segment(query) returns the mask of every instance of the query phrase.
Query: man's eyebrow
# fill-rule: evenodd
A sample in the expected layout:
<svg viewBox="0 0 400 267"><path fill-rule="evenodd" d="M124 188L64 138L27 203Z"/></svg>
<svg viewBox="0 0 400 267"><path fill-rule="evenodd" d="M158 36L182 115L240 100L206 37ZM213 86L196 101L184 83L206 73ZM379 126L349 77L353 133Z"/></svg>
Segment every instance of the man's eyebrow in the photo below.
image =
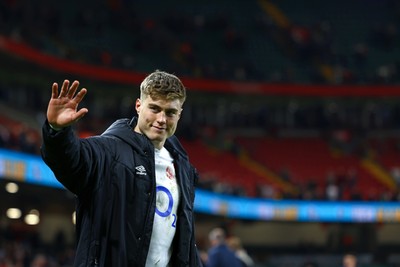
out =
<svg viewBox="0 0 400 267"><path fill-rule="evenodd" d="M158 105L153 103L149 103L148 105L149 107L153 107L161 109L163 109L162 107ZM178 112L179 110L175 108L166 108L165 111L174 112Z"/></svg>

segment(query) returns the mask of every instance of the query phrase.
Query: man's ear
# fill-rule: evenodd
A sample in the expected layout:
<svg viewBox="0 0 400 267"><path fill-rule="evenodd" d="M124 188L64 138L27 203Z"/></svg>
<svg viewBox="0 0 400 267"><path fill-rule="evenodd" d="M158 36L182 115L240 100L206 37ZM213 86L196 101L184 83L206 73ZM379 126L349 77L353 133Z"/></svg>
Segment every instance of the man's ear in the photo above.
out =
<svg viewBox="0 0 400 267"><path fill-rule="evenodd" d="M141 107L141 101L139 97L137 100L136 98L135 107L135 108L138 114L139 114Z"/></svg>

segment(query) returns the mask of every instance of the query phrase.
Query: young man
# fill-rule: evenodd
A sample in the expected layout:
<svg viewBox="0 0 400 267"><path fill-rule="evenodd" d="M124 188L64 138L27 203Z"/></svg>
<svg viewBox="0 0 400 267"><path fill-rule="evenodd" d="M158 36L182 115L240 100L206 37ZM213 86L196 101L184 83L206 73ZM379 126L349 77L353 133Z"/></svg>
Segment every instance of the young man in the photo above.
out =
<svg viewBox="0 0 400 267"><path fill-rule="evenodd" d="M59 94L57 82L52 85L52 93L47 112L47 119L43 127L43 144L41 150L43 159L63 185L77 196L77 244L76 257L74 266L131 267L142 266L202 266L196 248L193 210L195 187L198 177L194 168L188 160L188 156L174 135L186 96L185 87L176 76L162 71L155 71L145 78L140 86L140 98L136 100L135 106L137 114L133 119L122 119L115 121L102 135L81 139L76 137L71 126L89 111L85 108L77 108L87 92L85 88L78 91L79 82L75 81L71 84L65 79Z"/></svg>

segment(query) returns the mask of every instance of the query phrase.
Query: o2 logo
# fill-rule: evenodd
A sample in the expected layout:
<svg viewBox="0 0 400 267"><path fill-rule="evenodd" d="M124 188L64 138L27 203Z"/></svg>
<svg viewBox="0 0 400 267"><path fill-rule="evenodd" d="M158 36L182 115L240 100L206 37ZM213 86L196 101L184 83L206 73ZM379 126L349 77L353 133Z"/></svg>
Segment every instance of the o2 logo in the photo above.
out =
<svg viewBox="0 0 400 267"><path fill-rule="evenodd" d="M171 215L173 204L173 198L171 193L166 187L162 186L157 186L156 189L157 198L162 196L158 194L166 194L166 195L168 198L168 206L166 210L164 211L160 211L156 204L156 214L162 217L167 217L170 215ZM176 214L172 214L172 215L174 219L171 226L175 228L176 226Z"/></svg>

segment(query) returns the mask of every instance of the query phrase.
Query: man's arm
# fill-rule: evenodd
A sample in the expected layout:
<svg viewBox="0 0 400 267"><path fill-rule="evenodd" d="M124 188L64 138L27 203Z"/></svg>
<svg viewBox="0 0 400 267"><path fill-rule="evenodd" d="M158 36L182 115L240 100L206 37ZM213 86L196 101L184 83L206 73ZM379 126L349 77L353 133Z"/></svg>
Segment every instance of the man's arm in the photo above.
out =
<svg viewBox="0 0 400 267"><path fill-rule="evenodd" d="M79 81L74 81L69 88L69 80L64 80L60 93L58 95L58 83L52 84L52 92L47 111L47 119L42 128L42 133L43 143L41 148L41 152L43 160L52 170L59 181L71 191L75 193L87 183L87 178L88 167L83 167L87 161L86 159L91 158L90 152L92 153L90 149L81 149L82 145L72 130L70 126L84 116L88 111L85 107L77 111L78 106L87 92L87 89L81 89L77 94L76 92L79 85Z"/></svg>

